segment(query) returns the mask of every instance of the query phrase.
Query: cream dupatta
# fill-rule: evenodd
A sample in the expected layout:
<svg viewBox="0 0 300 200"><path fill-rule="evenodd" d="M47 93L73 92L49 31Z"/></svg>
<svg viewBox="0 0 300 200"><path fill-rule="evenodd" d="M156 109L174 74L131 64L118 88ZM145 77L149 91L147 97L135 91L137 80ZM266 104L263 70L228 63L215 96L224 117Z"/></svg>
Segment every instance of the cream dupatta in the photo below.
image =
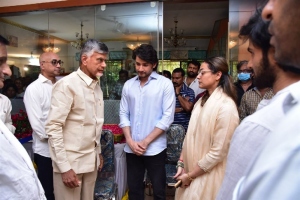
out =
<svg viewBox="0 0 300 200"><path fill-rule="evenodd" d="M217 87L208 99L202 108L201 105L201 99L194 105L183 147L183 157L185 168L185 172L191 171L197 162L206 173L198 177L190 183L192 184L186 188L178 188L176 191L175 199L190 200L195 199L200 200L211 200L215 198L224 176L226 162L226 158L229 148L230 141L235 129L239 123L239 118L237 108L233 100L224 93L222 87Z"/></svg>

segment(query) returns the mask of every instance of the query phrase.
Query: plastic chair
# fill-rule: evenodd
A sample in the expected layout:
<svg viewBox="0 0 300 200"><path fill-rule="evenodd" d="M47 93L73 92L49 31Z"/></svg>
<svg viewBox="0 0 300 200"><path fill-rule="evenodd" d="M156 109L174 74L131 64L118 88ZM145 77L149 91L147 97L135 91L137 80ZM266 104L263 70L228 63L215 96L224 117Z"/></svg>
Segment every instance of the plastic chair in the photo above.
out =
<svg viewBox="0 0 300 200"><path fill-rule="evenodd" d="M185 136L185 130L183 126L178 124L172 124L169 128L166 133L167 135L167 150L166 155L167 153L166 160L165 168L166 170L166 184L175 184L177 181L173 178L174 176L177 172L176 166L180 156L182 148L182 146ZM145 185L147 189L146 194L150 196L152 196L153 192L152 191L152 184L146 170L144 179Z"/></svg>
<svg viewBox="0 0 300 200"><path fill-rule="evenodd" d="M166 171L166 184L176 183L177 182L173 177L177 172L176 166L180 156L184 139L185 137L185 130L183 126L178 124L172 124L167 131L167 158L165 167Z"/></svg>
<svg viewBox="0 0 300 200"><path fill-rule="evenodd" d="M95 186L94 195L94 199L97 200L115 200L117 197L117 185L115 182L115 177L114 156L114 140L113 133L109 130L102 130L100 142L101 144L102 155L104 159L104 164L102 170L98 174Z"/></svg>

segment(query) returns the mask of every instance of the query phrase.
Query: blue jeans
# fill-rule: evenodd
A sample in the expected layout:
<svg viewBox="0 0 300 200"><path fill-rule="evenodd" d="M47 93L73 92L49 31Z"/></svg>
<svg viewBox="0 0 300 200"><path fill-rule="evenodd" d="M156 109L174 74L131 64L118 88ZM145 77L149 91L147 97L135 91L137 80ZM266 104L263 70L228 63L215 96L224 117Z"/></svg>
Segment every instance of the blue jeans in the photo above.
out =
<svg viewBox="0 0 300 200"><path fill-rule="evenodd" d="M165 167L166 153L166 149L160 153L156 155L152 156L138 156L132 153L126 153L127 169L127 181L129 189L129 200L144 200L144 182L143 184L145 169L146 169L151 181L153 189L154 200L166 200L166 174Z"/></svg>

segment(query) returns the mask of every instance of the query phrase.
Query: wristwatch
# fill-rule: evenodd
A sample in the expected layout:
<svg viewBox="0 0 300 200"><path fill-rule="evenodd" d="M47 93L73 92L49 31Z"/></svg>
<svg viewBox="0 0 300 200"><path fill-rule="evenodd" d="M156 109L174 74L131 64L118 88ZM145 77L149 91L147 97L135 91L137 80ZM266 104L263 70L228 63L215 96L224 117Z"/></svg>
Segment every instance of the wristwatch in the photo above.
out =
<svg viewBox="0 0 300 200"><path fill-rule="evenodd" d="M183 95L180 93L179 94L175 94L176 97L181 96Z"/></svg>

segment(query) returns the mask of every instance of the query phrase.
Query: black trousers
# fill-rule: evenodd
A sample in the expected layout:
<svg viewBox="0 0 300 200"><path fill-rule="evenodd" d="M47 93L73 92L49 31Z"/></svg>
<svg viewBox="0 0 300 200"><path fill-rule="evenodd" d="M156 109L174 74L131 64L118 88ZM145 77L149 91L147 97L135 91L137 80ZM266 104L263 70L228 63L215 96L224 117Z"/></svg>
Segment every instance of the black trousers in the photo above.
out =
<svg viewBox="0 0 300 200"><path fill-rule="evenodd" d="M154 156L138 156L132 153L126 153L127 169L127 181L129 189L129 200L144 200L144 186L143 182L145 170L146 169L153 187L154 200L166 200L166 173L165 169L166 149L158 154Z"/></svg>
<svg viewBox="0 0 300 200"><path fill-rule="evenodd" d="M53 171L52 162L51 158L45 157L38 154L34 154L34 161L36 164L38 168L38 177L44 189L47 200L52 200L56 199L54 197L53 178Z"/></svg>

